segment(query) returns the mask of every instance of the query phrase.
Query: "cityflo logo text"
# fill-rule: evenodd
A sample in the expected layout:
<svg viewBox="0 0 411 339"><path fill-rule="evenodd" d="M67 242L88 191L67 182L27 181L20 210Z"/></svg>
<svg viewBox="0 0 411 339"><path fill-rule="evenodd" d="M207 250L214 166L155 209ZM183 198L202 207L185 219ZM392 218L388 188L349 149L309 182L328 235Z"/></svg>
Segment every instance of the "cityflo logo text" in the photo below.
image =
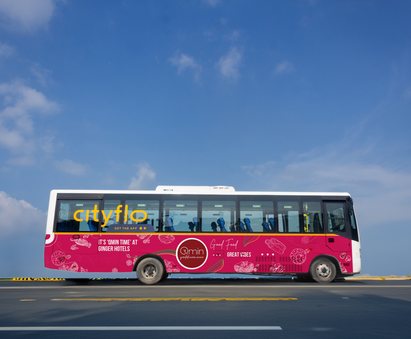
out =
<svg viewBox="0 0 411 339"><path fill-rule="evenodd" d="M177 248L176 255L177 259L181 266L187 269L191 270L200 268L206 261L208 256L208 251L206 246L200 239L190 238L183 241L179 244Z"/></svg>

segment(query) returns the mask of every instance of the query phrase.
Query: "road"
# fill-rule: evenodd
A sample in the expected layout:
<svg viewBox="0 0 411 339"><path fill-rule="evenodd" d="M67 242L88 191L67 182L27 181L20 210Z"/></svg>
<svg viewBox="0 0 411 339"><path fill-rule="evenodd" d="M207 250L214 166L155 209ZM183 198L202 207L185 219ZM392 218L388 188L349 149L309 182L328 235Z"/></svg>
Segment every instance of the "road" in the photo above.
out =
<svg viewBox="0 0 411 339"><path fill-rule="evenodd" d="M0 282L0 337L61 338L83 337L98 338L149 336L153 338L251 338L316 338L321 337L346 338L370 338L409 337L411 332L411 281L341 281L326 285L315 283L302 283L288 279L254 279L246 280L232 279L216 280L198 279L170 279L160 284L152 286L141 285L137 280L114 280L92 281L87 284L77 284L69 281L49 282Z"/></svg>

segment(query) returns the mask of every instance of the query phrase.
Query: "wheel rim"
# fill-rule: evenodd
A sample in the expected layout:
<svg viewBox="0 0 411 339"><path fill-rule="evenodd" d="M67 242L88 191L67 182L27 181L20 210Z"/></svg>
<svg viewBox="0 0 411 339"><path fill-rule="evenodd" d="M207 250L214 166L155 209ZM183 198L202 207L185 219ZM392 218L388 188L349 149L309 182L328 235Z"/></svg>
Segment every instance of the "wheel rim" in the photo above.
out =
<svg viewBox="0 0 411 339"><path fill-rule="evenodd" d="M323 264L318 265L316 271L317 271L317 275L322 278L326 278L330 276L331 274L331 270L330 266L325 263L321 263Z"/></svg>
<svg viewBox="0 0 411 339"><path fill-rule="evenodd" d="M152 279L156 276L157 272L156 268L155 266L150 264L151 265L146 265L143 270L143 276L148 279Z"/></svg>

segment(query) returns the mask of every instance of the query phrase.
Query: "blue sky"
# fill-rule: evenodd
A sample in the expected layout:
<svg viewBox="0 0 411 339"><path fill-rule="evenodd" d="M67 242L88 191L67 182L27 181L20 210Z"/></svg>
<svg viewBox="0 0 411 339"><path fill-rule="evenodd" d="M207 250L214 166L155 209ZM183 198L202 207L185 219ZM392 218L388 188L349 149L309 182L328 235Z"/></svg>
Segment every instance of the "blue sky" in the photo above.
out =
<svg viewBox="0 0 411 339"><path fill-rule="evenodd" d="M41 268L49 190L57 188L95 189L153 189L158 185L232 185L238 190L317 191L349 191L353 197L362 236L363 273L387 275L394 274L411 274L409 240L411 236L411 116L411 3L407 1L245 1L231 0L149 1L0 0L0 265L3 276L52 276L54 272Z"/></svg>

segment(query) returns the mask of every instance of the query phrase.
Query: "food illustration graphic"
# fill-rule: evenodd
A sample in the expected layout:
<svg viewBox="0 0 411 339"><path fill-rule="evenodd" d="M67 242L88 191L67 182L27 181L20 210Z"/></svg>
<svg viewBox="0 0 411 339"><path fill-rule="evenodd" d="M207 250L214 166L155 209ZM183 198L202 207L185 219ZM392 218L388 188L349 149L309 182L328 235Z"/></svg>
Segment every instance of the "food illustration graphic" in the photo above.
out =
<svg viewBox="0 0 411 339"><path fill-rule="evenodd" d="M254 271L255 269L254 264L247 261L242 261L234 265L234 270L239 273L250 273Z"/></svg>
<svg viewBox="0 0 411 339"><path fill-rule="evenodd" d="M51 259L52 263L57 266L61 266L64 265L67 260L71 258L71 255L68 255L61 251L57 251L52 254Z"/></svg>
<svg viewBox="0 0 411 339"><path fill-rule="evenodd" d="M314 236L305 236L301 239L301 243L303 244L307 244L314 241L317 238Z"/></svg>
<svg viewBox="0 0 411 339"><path fill-rule="evenodd" d="M275 273L281 273L285 271L285 269L283 265L279 264L273 264L272 268L270 269Z"/></svg>
<svg viewBox="0 0 411 339"><path fill-rule="evenodd" d="M301 265L306 261L307 257L308 250L306 250L299 248L294 248L290 254L290 257L293 263L297 265Z"/></svg>
<svg viewBox="0 0 411 339"><path fill-rule="evenodd" d="M270 238L272 239L266 239L265 242L268 247L272 250L280 254L283 254L286 249L286 247L283 243L276 239L274 238Z"/></svg>
<svg viewBox="0 0 411 339"><path fill-rule="evenodd" d="M345 260L345 262L350 262L351 260L351 256L346 254L345 252L340 254L340 259Z"/></svg>
<svg viewBox="0 0 411 339"><path fill-rule="evenodd" d="M63 265L59 267L59 270L69 271L74 272L78 272L79 268L78 264L75 262L71 263L66 264L68 265Z"/></svg>
<svg viewBox="0 0 411 339"><path fill-rule="evenodd" d="M159 235L158 238L163 244L168 244L172 243L175 239L176 238L172 235Z"/></svg>
<svg viewBox="0 0 411 339"><path fill-rule="evenodd" d="M126 261L126 265L129 266L133 266L137 260L138 258L138 256L131 256L130 254L126 254L126 256L128 259Z"/></svg>
<svg viewBox="0 0 411 339"><path fill-rule="evenodd" d="M166 260L164 260L164 262L166 267L166 271L169 272L180 272L180 270L174 262Z"/></svg>
<svg viewBox="0 0 411 339"><path fill-rule="evenodd" d="M75 239L71 238L70 240L76 242L69 248L72 250L76 250L80 247L77 247L77 245L79 246L83 246L89 248L93 245L87 241L86 238L90 237L87 235L85 235L81 238Z"/></svg>
<svg viewBox="0 0 411 339"><path fill-rule="evenodd" d="M143 244L151 243L150 242L150 238L153 236L151 235L140 235L136 236L139 237L142 241L143 239Z"/></svg>

